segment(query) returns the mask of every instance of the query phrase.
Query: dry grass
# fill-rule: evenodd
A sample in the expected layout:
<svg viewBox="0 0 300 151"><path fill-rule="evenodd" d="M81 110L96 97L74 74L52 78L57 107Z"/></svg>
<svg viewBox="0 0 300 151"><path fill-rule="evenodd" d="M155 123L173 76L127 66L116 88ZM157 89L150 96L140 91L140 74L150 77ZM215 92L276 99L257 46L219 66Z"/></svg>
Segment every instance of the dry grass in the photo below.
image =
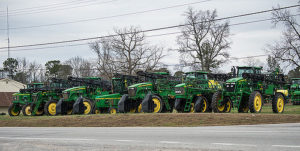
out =
<svg viewBox="0 0 300 151"><path fill-rule="evenodd" d="M18 117L14 117L4 116L0 117L0 126L42 127L121 127L125 126L129 127L142 126L179 126L177 127L186 126L205 126L228 125L243 125L260 124L283 123L291 123L300 122L300 115L298 114L233 114L225 114L205 113L201 114L175 113L169 113L167 114L127 114L107 115L109 114L101 115L77 115L67 116L45 117L47 116L39 117L26 117L22 116Z"/></svg>
<svg viewBox="0 0 300 151"><path fill-rule="evenodd" d="M26 116L11 117L7 115L5 116L0 116L0 126L10 126L33 127L121 127L150 126L170 126L174 127L189 126L205 126L228 125L242 125L261 124L284 123L293 123L300 122L300 106L293 106L289 105L285 107L285 111L284 114L276 114L272 113L272 107L267 105L263 107L262 113L257 114L245 113L243 114L239 113L235 110L230 113L226 114L210 113L173 113L151 114L142 113L140 114L120 114L112 115L108 114L88 115L57 116L52 116L24 117Z"/></svg>

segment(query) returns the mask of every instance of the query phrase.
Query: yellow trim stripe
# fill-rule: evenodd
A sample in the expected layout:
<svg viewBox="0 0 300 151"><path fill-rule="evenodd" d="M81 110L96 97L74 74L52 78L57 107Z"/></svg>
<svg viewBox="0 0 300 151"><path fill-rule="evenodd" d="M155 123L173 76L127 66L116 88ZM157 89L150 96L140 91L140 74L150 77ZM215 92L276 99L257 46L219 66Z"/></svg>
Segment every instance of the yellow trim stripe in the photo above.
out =
<svg viewBox="0 0 300 151"><path fill-rule="evenodd" d="M119 98L96 98L96 100L107 99L121 99Z"/></svg>
<svg viewBox="0 0 300 151"><path fill-rule="evenodd" d="M152 86L152 84L148 84L146 85L141 85L137 87L151 86Z"/></svg>

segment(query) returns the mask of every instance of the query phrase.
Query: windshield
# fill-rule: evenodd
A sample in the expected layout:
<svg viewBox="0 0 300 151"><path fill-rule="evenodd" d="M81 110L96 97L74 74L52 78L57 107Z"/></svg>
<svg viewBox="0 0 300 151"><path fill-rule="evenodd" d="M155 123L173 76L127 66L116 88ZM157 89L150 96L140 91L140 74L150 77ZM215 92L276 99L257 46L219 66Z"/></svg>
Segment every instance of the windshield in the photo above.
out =
<svg viewBox="0 0 300 151"><path fill-rule="evenodd" d="M238 71L238 76L241 77L243 73L254 73L252 68L239 68Z"/></svg>
<svg viewBox="0 0 300 151"><path fill-rule="evenodd" d="M188 73L186 76L186 78L194 78L203 79L207 79L207 74L195 73Z"/></svg>
<svg viewBox="0 0 300 151"><path fill-rule="evenodd" d="M296 84L300 85L300 79L296 79L298 80L292 80L292 84Z"/></svg>
<svg viewBox="0 0 300 151"><path fill-rule="evenodd" d="M38 85L34 85L35 90L37 88L42 88L44 86L41 84L36 84Z"/></svg>

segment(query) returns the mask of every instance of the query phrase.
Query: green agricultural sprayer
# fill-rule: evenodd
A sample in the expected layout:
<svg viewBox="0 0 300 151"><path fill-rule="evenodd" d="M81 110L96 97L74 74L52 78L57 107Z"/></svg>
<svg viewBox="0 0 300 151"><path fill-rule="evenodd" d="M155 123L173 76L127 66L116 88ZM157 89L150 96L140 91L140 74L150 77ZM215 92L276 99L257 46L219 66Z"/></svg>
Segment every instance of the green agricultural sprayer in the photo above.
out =
<svg viewBox="0 0 300 151"><path fill-rule="evenodd" d="M136 74L145 78L147 82L135 84L128 87L128 94L123 95L119 102L118 107L119 112L123 113L130 112L152 112L157 113L170 111L169 112L173 110L175 98L175 93L174 89L177 84L181 83L181 78L174 77L165 72L158 72L152 73L140 71Z"/></svg>
<svg viewBox="0 0 300 151"><path fill-rule="evenodd" d="M24 115L43 115L44 113L47 115L54 115L53 109L55 109L55 106L53 106L53 102L55 102L59 100L61 96L63 90L72 87L76 85L75 83L71 83L70 81L62 79L52 78L49 82L45 87L40 89L39 91L32 94L32 102L25 105L24 106L22 110L23 110Z"/></svg>
<svg viewBox="0 0 300 151"><path fill-rule="evenodd" d="M133 84L138 83L142 81L140 77L136 76L119 74L115 74L114 77L113 79L112 77L112 89L111 94L96 96L95 101L95 113L109 113L113 114L117 113L118 105L120 99L124 94L128 94L128 86L132 85Z"/></svg>
<svg viewBox="0 0 300 151"><path fill-rule="evenodd" d="M19 89L21 90L17 93L14 93L13 95L13 99L14 99L11 105L9 106L8 111L9 115L12 116L18 116L20 113L22 109L25 104L33 102L32 101L32 93L34 93L38 91L45 86L44 85L43 83L30 83L32 84L27 84L27 87L24 89ZM25 116L26 112L25 114L23 109L23 113Z"/></svg>
<svg viewBox="0 0 300 151"><path fill-rule="evenodd" d="M300 105L300 78L292 78L291 81L290 91L291 97L290 97L291 99L291 103L292 101L293 105Z"/></svg>
<svg viewBox="0 0 300 151"><path fill-rule="evenodd" d="M242 66L238 67L232 67L232 73L235 78L232 78L226 81L223 86L224 90L215 92L212 98L212 108L214 112L230 112L232 108L237 108L239 113L240 112L244 113L249 111L249 109L251 113L256 113L261 112L264 101L272 102L272 108L274 113L282 113L284 110L284 106L287 101L288 90L284 89L285 82L284 75L279 73L277 70L271 73L262 74L262 67L254 67Z"/></svg>
<svg viewBox="0 0 300 151"><path fill-rule="evenodd" d="M93 111L94 105L94 101L96 97L96 96L108 94L111 90L111 83L98 77L78 78L73 77L69 77L68 80L75 82L80 83L81 86L74 87L67 89L62 92L62 96L64 96L57 102L53 102L54 105L55 103L55 113L64 115L67 114L91 114Z"/></svg>
<svg viewBox="0 0 300 151"><path fill-rule="evenodd" d="M188 72L185 74L185 78L184 83L179 84L175 86L175 108L177 112L210 112L211 110L211 100L214 93L221 89L221 85L217 82L213 80L209 80L208 78L208 74L207 72L199 71L196 71L192 72Z"/></svg>

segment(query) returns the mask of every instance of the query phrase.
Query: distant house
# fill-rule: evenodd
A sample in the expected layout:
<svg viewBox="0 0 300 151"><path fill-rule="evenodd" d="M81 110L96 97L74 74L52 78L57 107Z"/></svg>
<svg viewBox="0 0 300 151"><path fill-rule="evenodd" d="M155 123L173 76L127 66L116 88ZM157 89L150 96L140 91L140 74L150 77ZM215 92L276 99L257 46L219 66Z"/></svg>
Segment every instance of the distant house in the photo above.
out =
<svg viewBox="0 0 300 151"><path fill-rule="evenodd" d="M14 80L6 78L2 79L0 79L0 107L8 107L11 103L13 101L13 97L12 94L18 92L20 91L18 90L25 88L26 85L23 84Z"/></svg>

